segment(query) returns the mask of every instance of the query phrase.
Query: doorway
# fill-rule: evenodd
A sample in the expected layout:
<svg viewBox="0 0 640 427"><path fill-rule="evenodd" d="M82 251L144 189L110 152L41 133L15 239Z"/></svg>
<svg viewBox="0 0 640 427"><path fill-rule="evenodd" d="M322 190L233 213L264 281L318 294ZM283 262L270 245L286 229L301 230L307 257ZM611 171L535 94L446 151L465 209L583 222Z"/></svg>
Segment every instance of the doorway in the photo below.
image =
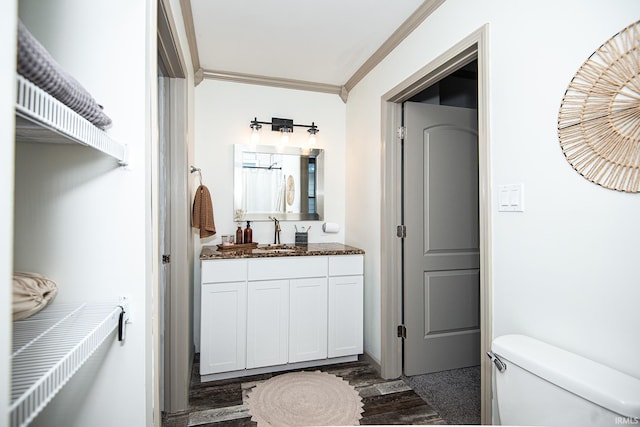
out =
<svg viewBox="0 0 640 427"><path fill-rule="evenodd" d="M491 369L486 357L482 356L490 347L492 337L491 326L491 275L490 206L491 194L489 174L488 101L488 57L487 42L488 26L485 25L388 92L382 98L383 155L382 170L383 189L382 194L382 225L381 259L386 261L381 264L382 336L381 374L385 378L399 377L403 372L403 340L399 337L401 330L398 326L403 324L402 271L403 239L398 237L400 231L397 226L402 223L402 154L401 136L398 131L402 124L402 104L452 73L477 60L478 78L477 84L478 104L478 187L479 291L479 347L481 394L481 420L483 424L491 424Z"/></svg>
<svg viewBox="0 0 640 427"><path fill-rule="evenodd" d="M188 85L186 69L173 28L173 17L167 0L158 0L157 34L158 86L158 140L157 167L159 216L156 230L159 242L158 285L154 295L160 306L158 316L158 342L154 343L158 369L157 374L158 399L157 406L162 412L171 413L185 410L188 406L188 395L194 350L192 342L193 282L191 265L193 260L193 244L190 229L190 201L188 163Z"/></svg>
<svg viewBox="0 0 640 427"><path fill-rule="evenodd" d="M474 60L403 103L403 160L402 164L403 224L408 231L403 239L403 373L408 376L425 374L479 365L479 285L478 155L477 118L477 61Z"/></svg>
<svg viewBox="0 0 640 427"><path fill-rule="evenodd" d="M170 191L171 185L171 155L169 133L170 135L169 116L170 112L168 91L169 87L169 79L165 77L163 66L158 66L158 73L158 178L159 187L158 216L158 232L159 252L157 256L161 260L158 273L158 301L159 311L158 315L160 328L158 332L160 348L164 350L158 354L159 360L159 373L158 378L160 390L160 409L164 412L166 399L164 387L169 385L169 381L165 385L165 377L169 379L168 370L170 357L169 348L171 330L167 326L171 308L168 297L171 293L171 223L170 219L171 207Z"/></svg>

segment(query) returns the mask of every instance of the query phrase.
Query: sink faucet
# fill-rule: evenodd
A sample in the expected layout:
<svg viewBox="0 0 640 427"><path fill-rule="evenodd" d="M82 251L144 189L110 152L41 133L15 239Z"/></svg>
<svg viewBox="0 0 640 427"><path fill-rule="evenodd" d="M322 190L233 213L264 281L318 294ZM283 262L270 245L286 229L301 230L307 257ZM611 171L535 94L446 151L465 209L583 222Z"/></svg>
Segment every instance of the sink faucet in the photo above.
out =
<svg viewBox="0 0 640 427"><path fill-rule="evenodd" d="M280 224L278 219L274 217L269 217L270 219L274 221L274 228L275 226L274 233L274 244L280 244L280 233L281 229Z"/></svg>

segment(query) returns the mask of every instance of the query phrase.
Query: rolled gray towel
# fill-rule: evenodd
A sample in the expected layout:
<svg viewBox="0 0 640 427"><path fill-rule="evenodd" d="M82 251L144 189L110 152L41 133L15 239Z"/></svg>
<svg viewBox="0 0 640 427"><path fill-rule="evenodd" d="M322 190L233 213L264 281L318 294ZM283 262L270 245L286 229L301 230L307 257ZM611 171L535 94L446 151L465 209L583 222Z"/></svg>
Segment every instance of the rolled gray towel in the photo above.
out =
<svg viewBox="0 0 640 427"><path fill-rule="evenodd" d="M18 26L18 45L17 72L86 119L97 127L104 129L110 126L113 121L104 113L102 108L82 86L81 84L68 74L62 68L42 45L35 38L23 24L20 20Z"/></svg>

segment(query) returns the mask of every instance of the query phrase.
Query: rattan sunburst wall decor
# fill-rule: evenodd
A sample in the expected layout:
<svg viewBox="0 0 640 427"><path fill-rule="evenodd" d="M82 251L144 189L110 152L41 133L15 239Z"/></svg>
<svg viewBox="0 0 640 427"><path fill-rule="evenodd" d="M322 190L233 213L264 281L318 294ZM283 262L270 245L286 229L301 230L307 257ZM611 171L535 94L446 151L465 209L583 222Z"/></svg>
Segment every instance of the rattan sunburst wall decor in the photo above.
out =
<svg viewBox="0 0 640 427"><path fill-rule="evenodd" d="M583 64L570 82L563 98L558 117L558 132L561 148L568 161L574 169L588 180L607 188L625 192L640 192L640 20L628 26L599 47Z"/></svg>

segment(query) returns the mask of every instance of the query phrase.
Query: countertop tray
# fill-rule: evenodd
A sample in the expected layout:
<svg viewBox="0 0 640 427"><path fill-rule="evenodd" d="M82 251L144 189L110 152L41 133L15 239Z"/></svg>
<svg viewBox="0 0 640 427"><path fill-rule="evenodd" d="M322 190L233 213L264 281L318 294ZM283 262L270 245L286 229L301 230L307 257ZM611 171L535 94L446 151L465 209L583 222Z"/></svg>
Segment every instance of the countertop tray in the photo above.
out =
<svg viewBox="0 0 640 427"><path fill-rule="evenodd" d="M227 245L217 244L218 251L222 252L233 251L237 252L240 251L249 251L257 248L259 243L255 242L250 243L237 244Z"/></svg>

